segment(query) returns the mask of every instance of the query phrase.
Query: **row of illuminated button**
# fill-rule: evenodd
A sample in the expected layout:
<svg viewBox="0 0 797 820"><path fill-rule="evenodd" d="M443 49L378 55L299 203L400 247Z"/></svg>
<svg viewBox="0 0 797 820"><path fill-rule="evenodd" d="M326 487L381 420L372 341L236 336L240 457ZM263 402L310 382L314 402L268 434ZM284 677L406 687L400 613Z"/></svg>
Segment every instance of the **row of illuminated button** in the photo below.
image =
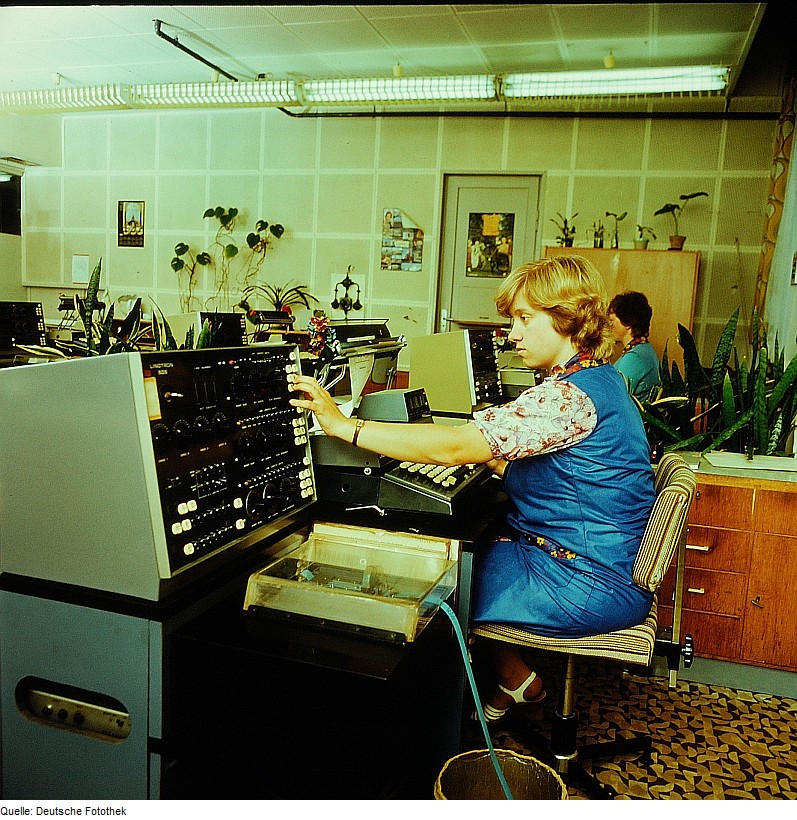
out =
<svg viewBox="0 0 797 820"><path fill-rule="evenodd" d="M424 476L434 483L446 487L455 486L464 472L469 473L472 469L474 465L464 465L448 466L419 463L405 461L400 463L400 469L405 470L409 473Z"/></svg>
<svg viewBox="0 0 797 820"><path fill-rule="evenodd" d="M209 544L223 543L226 536L236 530L240 530L246 527L246 523L244 519L237 519L234 525L229 525L223 526L213 533L197 540L196 542L192 542L186 543L183 547L183 553L187 556L193 555L200 551Z"/></svg>
<svg viewBox="0 0 797 820"><path fill-rule="evenodd" d="M307 468L299 472L299 479L300 493L302 498L306 498L313 495L313 481L311 469Z"/></svg>
<svg viewBox="0 0 797 820"><path fill-rule="evenodd" d="M180 521L173 523L171 528L172 534L177 535L190 531L193 526L192 518L185 518ZM186 502L178 504L177 508L178 514L185 515L190 512L195 512L198 508L197 502L192 499ZM232 507L236 509L240 509L244 507L244 502L242 498L238 497L232 500ZM214 510L195 517L198 521L219 510Z"/></svg>

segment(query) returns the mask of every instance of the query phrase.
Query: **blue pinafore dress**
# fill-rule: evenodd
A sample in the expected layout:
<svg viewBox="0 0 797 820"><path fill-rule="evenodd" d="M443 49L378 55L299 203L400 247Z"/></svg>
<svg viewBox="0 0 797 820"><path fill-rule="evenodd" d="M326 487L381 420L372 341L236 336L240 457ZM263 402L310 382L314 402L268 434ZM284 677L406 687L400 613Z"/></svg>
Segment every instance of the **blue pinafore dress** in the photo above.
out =
<svg viewBox="0 0 797 820"><path fill-rule="evenodd" d="M504 532L476 558L471 622L497 622L521 626L542 635L580 637L623 628L643 620L650 608L653 594L633 584L632 568L654 500L653 479L649 448L640 414L630 398L622 377L608 362L594 366L569 368L558 378L567 378L588 395L597 410L596 427L583 440L555 452L509 460L504 476L504 488L512 504Z"/></svg>

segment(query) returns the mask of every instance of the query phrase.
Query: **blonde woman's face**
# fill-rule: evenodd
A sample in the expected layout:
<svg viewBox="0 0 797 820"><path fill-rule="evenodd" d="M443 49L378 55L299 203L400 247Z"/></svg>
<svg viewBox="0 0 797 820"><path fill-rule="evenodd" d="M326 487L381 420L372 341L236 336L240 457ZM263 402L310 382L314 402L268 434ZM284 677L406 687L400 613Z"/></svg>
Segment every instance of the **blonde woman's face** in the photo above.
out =
<svg viewBox="0 0 797 820"><path fill-rule="evenodd" d="M531 307L524 296L518 295L513 302L510 314L512 322L509 338L515 345L518 354L526 366L532 369L549 369L558 364L565 364L577 352L569 337L563 336L554 329L550 314Z"/></svg>

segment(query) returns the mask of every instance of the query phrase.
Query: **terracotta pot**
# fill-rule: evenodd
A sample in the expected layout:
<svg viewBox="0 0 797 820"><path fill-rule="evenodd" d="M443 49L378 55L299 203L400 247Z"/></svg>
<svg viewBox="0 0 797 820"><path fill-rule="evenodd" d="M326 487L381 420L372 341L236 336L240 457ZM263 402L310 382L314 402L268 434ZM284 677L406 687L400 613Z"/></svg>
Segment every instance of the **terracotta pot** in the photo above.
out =
<svg viewBox="0 0 797 820"><path fill-rule="evenodd" d="M642 250L647 249L649 243L649 239L634 239L634 248Z"/></svg>
<svg viewBox="0 0 797 820"><path fill-rule="evenodd" d="M682 235L672 235L669 237L670 245L669 250L682 250L686 239L686 237Z"/></svg>

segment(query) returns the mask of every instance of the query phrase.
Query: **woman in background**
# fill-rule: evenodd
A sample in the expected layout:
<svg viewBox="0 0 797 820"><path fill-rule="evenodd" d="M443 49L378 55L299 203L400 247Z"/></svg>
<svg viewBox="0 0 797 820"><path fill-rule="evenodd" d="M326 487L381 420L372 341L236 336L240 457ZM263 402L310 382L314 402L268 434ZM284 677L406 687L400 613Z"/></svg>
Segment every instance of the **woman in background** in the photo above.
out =
<svg viewBox="0 0 797 820"><path fill-rule="evenodd" d="M614 363L614 367L626 378L629 390L633 396L640 400L647 400L660 382L659 373L660 364L658 356L648 339L652 310L645 295L639 292L629 291L615 296L609 304L609 316L612 323L612 335L617 343L623 345L621 355Z"/></svg>
<svg viewBox="0 0 797 820"><path fill-rule="evenodd" d="M655 496L649 450L640 416L619 373L607 362L612 343L602 280L593 265L579 256L562 256L523 265L505 279L494 299L500 314L512 319L510 337L526 367L550 371L550 375L508 404L476 412L473 421L461 426L415 425L358 420L344 416L331 396L312 377L296 376L291 387L304 395L290 402L313 412L325 432L355 445L396 459L445 465L485 463L501 476L512 507L496 539L477 557L471 622L502 622L551 636L584 636L623 628L643 620L650 608L652 595L633 584L632 567ZM542 682L515 646L487 640L495 662L498 686L483 708L488 721L499 720L513 703L535 702L545 697Z"/></svg>

